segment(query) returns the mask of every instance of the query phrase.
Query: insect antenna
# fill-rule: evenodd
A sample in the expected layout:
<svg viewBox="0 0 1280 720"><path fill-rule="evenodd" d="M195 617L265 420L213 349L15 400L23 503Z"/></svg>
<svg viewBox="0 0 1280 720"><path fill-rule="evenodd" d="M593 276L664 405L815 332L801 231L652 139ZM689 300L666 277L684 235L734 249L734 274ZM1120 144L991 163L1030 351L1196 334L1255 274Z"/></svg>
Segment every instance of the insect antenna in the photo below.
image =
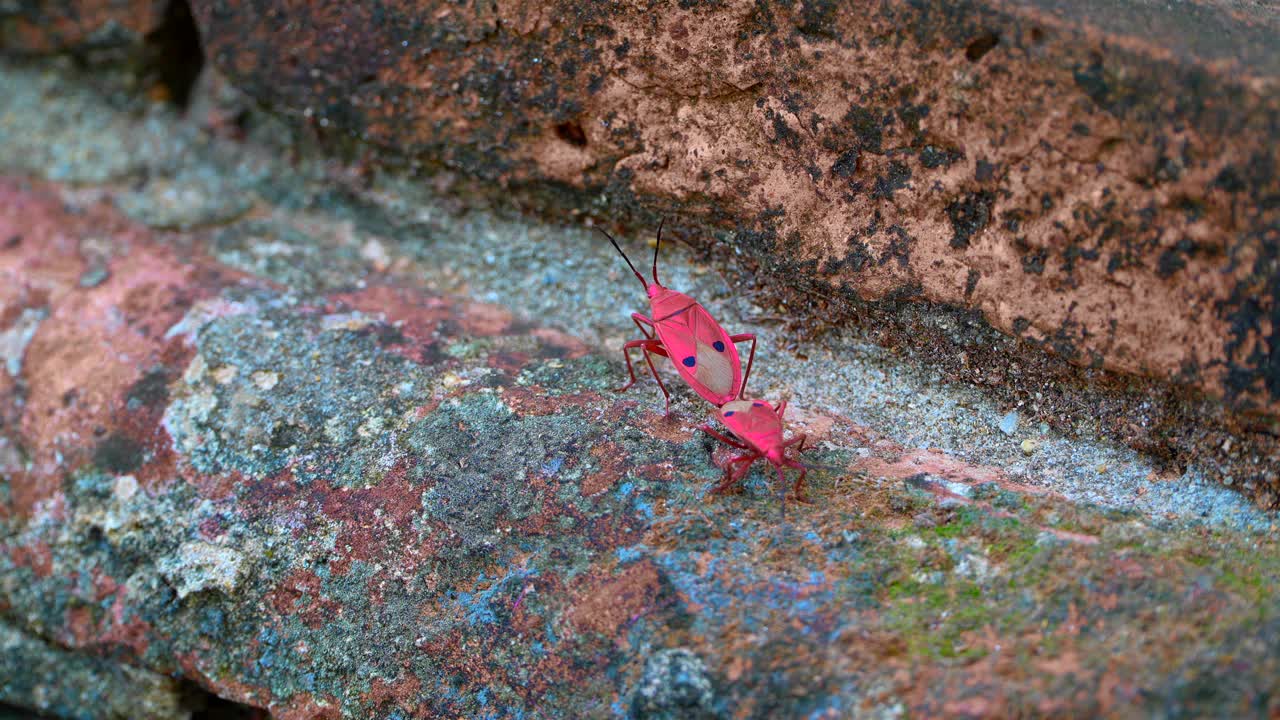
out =
<svg viewBox="0 0 1280 720"><path fill-rule="evenodd" d="M597 227L596 229L606 236L630 268L633 273L646 289L648 289L648 284L629 259L611 235L601 228Z"/></svg>
<svg viewBox="0 0 1280 720"><path fill-rule="evenodd" d="M653 261L652 272L653 279L655 284L660 285L657 272L657 263L660 249L662 228L665 222L665 217L660 220L657 232L657 239L655 245L655 249Z"/></svg>

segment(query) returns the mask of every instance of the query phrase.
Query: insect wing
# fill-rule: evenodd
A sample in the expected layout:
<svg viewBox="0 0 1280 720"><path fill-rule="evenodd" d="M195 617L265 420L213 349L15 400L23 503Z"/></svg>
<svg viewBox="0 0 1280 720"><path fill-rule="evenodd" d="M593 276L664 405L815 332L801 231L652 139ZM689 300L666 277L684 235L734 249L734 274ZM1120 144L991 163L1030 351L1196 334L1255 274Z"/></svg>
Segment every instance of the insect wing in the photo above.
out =
<svg viewBox="0 0 1280 720"><path fill-rule="evenodd" d="M658 333L678 372L701 397L718 406L735 398L740 388L741 380L741 366L737 351L726 332L700 304L693 304L684 311L656 323Z"/></svg>

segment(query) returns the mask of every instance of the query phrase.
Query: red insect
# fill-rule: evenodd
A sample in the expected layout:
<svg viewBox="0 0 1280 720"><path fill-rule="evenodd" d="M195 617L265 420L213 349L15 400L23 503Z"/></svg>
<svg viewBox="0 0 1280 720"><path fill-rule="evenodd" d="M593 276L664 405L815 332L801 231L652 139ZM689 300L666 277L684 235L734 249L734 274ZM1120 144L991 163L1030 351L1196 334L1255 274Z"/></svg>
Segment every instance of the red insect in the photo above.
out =
<svg viewBox="0 0 1280 720"><path fill-rule="evenodd" d="M743 479L754 462L763 457L776 468L779 480L779 493L785 497L786 483L783 468L788 467L801 470L794 488L798 502L807 502L803 492L803 482L808 469L805 465L786 456L786 448L797 445L796 452L804 451L806 435L802 433L784 441L782 419L787 405L786 401L780 402L776 409L763 400L735 400L720 407L717 414L721 421L739 440L729 438L705 424L699 429L729 445L747 452L725 463L725 479L712 490L717 493L725 492Z"/></svg>
<svg viewBox="0 0 1280 720"><path fill-rule="evenodd" d="M632 313L633 320L646 339L629 341L622 347L631 381L617 391L624 391L636 383L629 350L641 348L647 364L663 393L669 411L669 395L651 360L650 354L670 358L677 372L702 397L718 407L741 396L750 373L756 347L756 335L749 333L729 335L702 305L689 296L662 286L658 279L657 266L662 226L661 222L658 229L652 271L653 283L648 283L610 235L601 229L645 288L650 300L652 319L640 313ZM742 370L736 344L748 340L752 343L745 375Z"/></svg>

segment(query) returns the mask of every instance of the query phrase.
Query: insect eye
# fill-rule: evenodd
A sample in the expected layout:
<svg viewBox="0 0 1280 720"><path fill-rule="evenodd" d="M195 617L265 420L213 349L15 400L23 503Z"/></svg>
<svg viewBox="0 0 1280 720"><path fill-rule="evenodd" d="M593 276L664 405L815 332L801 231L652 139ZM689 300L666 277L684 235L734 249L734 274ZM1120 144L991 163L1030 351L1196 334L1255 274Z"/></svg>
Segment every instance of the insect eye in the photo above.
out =
<svg viewBox="0 0 1280 720"><path fill-rule="evenodd" d="M734 415L736 411L726 411L724 414L725 417L729 417Z"/></svg>
<svg viewBox="0 0 1280 720"><path fill-rule="evenodd" d="M718 340L713 343L714 349L719 352L723 352L725 349L725 345L722 341Z"/></svg>
<svg viewBox="0 0 1280 720"><path fill-rule="evenodd" d="M694 367L696 363L696 356L688 356L683 359L682 362L683 365L690 368Z"/></svg>

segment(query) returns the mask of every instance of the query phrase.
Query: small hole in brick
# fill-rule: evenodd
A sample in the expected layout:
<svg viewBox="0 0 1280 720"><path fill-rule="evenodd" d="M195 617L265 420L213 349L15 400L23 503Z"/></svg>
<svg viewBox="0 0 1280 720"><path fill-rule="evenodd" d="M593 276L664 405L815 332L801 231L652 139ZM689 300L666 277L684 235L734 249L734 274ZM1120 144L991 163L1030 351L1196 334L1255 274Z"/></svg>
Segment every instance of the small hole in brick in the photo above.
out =
<svg viewBox="0 0 1280 720"><path fill-rule="evenodd" d="M1044 40L1044 31L1038 27L1033 27L1030 31L1030 42L1034 45L1040 45Z"/></svg>
<svg viewBox="0 0 1280 720"><path fill-rule="evenodd" d="M587 139L581 124L576 121L569 121L563 123L557 124L554 129L557 136L562 140L577 147L584 147L587 143Z"/></svg>
<svg viewBox="0 0 1280 720"><path fill-rule="evenodd" d="M166 6L163 23L147 37L151 50L151 68L171 101L180 108L186 109L190 102L195 85L204 64L204 59L201 39L187 0L170 0Z"/></svg>
<svg viewBox="0 0 1280 720"><path fill-rule="evenodd" d="M965 56L971 62L978 62L992 49L999 43L999 35L991 31L985 31L977 37L970 41L965 50Z"/></svg>

